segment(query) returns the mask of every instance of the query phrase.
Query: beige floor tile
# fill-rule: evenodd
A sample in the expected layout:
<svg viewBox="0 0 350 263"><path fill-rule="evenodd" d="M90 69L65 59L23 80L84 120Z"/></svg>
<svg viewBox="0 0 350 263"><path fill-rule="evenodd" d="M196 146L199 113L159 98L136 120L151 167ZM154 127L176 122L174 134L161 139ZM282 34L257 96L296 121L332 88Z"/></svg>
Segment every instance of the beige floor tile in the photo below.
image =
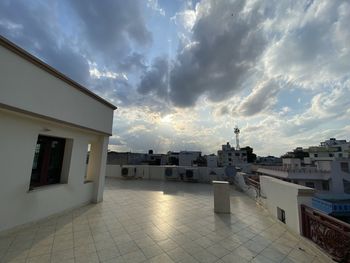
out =
<svg viewBox="0 0 350 263"><path fill-rule="evenodd" d="M117 244L117 246L121 255L122 255L137 251L140 251L140 249L134 241L128 241L130 242L121 243Z"/></svg>
<svg viewBox="0 0 350 263"><path fill-rule="evenodd" d="M45 255L43 255L27 258L26 263L50 263L51 261L51 255L49 254Z"/></svg>
<svg viewBox="0 0 350 263"><path fill-rule="evenodd" d="M152 258L147 261L149 263L174 263L174 262L167 254L163 253L163 254L158 255Z"/></svg>
<svg viewBox="0 0 350 263"><path fill-rule="evenodd" d="M142 247L141 250L148 260L149 259L153 257L157 256L164 253L164 251L157 245L152 245L150 246Z"/></svg>
<svg viewBox="0 0 350 263"><path fill-rule="evenodd" d="M118 250L116 246L115 248L108 248L97 251L98 256L100 261L103 261L118 257L120 256L119 250Z"/></svg>
<svg viewBox="0 0 350 263"><path fill-rule="evenodd" d="M123 258L125 262L130 262L137 263L145 261L146 259L145 255L140 251L136 251L138 252L133 252L123 255Z"/></svg>
<svg viewBox="0 0 350 263"><path fill-rule="evenodd" d="M164 250L166 252L171 250L179 246L176 242L170 239L167 239L163 240L159 242L156 243L163 249L161 250Z"/></svg>
<svg viewBox="0 0 350 263"><path fill-rule="evenodd" d="M67 260L74 259L74 250L72 249L65 249L67 250L62 250L55 252L52 253L52 257L51 261L59 263L64 262Z"/></svg>
<svg viewBox="0 0 350 263"><path fill-rule="evenodd" d="M242 257L241 256L237 254L232 252L233 253L231 253L227 255L220 259L224 262L227 263L247 263L249 262L246 258Z"/></svg>
<svg viewBox="0 0 350 263"><path fill-rule="evenodd" d="M230 253L231 253L231 251L226 249L219 244L211 246L207 248L206 247L206 252L207 251L215 256L219 258L221 258L226 255Z"/></svg>
<svg viewBox="0 0 350 263"><path fill-rule="evenodd" d="M200 251L192 255L196 260L202 263L211 263L216 262L219 258L208 252L204 250L202 251Z"/></svg>

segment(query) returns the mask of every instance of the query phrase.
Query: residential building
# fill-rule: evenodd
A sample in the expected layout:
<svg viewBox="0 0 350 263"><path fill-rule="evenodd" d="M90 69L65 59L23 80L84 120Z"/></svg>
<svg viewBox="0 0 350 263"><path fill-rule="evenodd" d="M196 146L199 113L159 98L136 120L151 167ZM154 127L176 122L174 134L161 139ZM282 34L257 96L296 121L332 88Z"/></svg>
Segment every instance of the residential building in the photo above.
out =
<svg viewBox="0 0 350 263"><path fill-rule="evenodd" d="M245 149L237 150L233 147L232 148L230 144L228 141L226 145L222 145L222 149L218 151L218 165L221 166L239 166L248 164L247 157L247 152Z"/></svg>
<svg viewBox="0 0 350 263"><path fill-rule="evenodd" d="M191 166L196 162L199 157L201 157L201 152L199 151L180 151L179 154L179 166Z"/></svg>
<svg viewBox="0 0 350 263"><path fill-rule="evenodd" d="M30 222L76 207L92 202L100 202L103 198L104 180L108 141L112 131L113 112L116 107L80 85L4 38L0 36L0 70L1 74L0 103L0 162L2 182L0 186L0 231ZM89 150L88 165L86 163Z"/></svg>
<svg viewBox="0 0 350 263"><path fill-rule="evenodd" d="M123 152L117 152L111 151L109 152L108 153L107 160L107 164L118 165L141 165L146 159L146 154L141 153Z"/></svg>
<svg viewBox="0 0 350 263"><path fill-rule="evenodd" d="M284 158L282 166L262 166L257 169L257 173L263 175L267 175L287 181L312 188L320 192L325 192L339 195L346 194L350 194L348 185L350 184L350 172L349 174L350 159L338 159L331 161L315 161L316 166L301 166L301 162L300 159Z"/></svg>
<svg viewBox="0 0 350 263"><path fill-rule="evenodd" d="M167 153L167 164L170 165L179 165L179 152L175 152L169 151Z"/></svg>
<svg viewBox="0 0 350 263"><path fill-rule="evenodd" d="M257 157L256 164L263 165L282 165L282 158L277 157L273 156L259 157L261 156Z"/></svg>
<svg viewBox="0 0 350 263"><path fill-rule="evenodd" d="M147 164L152 165L165 165L167 161L167 159L166 155L162 154L154 154L152 150L151 152L150 150L148 154L142 153L122 152L118 152L110 151L112 152L108 152L107 163L107 164L116 165L143 165Z"/></svg>
<svg viewBox="0 0 350 263"><path fill-rule="evenodd" d="M307 164L311 164L315 161L329 160L333 160L336 158L350 158L350 143L345 140L337 140L334 138L330 138L330 139L320 143L320 146L313 146L308 148L307 151L309 154L309 158L305 158L305 163Z"/></svg>
<svg viewBox="0 0 350 263"><path fill-rule="evenodd" d="M167 163L167 155L163 154L157 154L153 153L153 149L152 151L151 149L146 157L145 162L144 160L143 164L156 165L166 165Z"/></svg>
<svg viewBox="0 0 350 263"><path fill-rule="evenodd" d="M206 160L206 166L212 168L214 168L218 166L218 159L216 155L214 154L209 154L211 155L206 155L204 156Z"/></svg>

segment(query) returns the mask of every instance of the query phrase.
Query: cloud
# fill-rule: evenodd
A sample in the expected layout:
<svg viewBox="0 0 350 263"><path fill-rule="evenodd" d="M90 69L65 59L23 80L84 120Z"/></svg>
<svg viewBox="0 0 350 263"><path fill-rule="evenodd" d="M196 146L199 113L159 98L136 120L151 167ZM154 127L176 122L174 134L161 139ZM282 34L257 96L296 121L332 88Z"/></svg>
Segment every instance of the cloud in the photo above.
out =
<svg viewBox="0 0 350 263"><path fill-rule="evenodd" d="M45 1L38 1L31 3L25 1L13 0L13 1L0 1L0 33L69 77L89 88L101 96L113 102L117 101L124 106L134 101L129 96L139 96L130 82L126 82L132 74L139 74L147 68L144 55L134 50L131 46L140 46L145 47L151 44L152 36L146 26L141 9L141 3L137 1L104 1L100 3L93 1Z"/></svg>
<svg viewBox="0 0 350 263"><path fill-rule="evenodd" d="M265 71L270 77L282 77L287 81L297 82L308 89L312 88L317 89L323 84L336 78L349 77L350 65L350 50L349 46L350 38L350 34L348 28L348 22L350 18L350 3L343 1L315 1L305 7L305 3L301 2L294 5L289 4L285 11L280 10L279 15L271 18L269 29L274 38L265 54L263 59ZM293 12L293 17L289 14Z"/></svg>
<svg viewBox="0 0 350 263"><path fill-rule="evenodd" d="M163 57L157 57L153 62L151 68L145 71L138 88L138 91L142 94L147 94L156 95L161 98L167 98L167 89L169 81L168 78L168 62L167 58Z"/></svg>
<svg viewBox="0 0 350 263"><path fill-rule="evenodd" d="M146 70L147 67L145 61L144 55L136 52L134 52L129 55L123 60L119 62L118 67L120 70L125 71L131 71Z"/></svg>
<svg viewBox="0 0 350 263"><path fill-rule="evenodd" d="M153 10L159 13L160 15L165 16L165 10L160 7L158 1L159 0L148 0L147 5L149 7Z"/></svg>
<svg viewBox="0 0 350 263"><path fill-rule="evenodd" d="M178 12L170 19L173 21L178 25L182 25L186 30L191 31L196 21L196 10L186 9L188 10L180 11L182 12Z"/></svg>
<svg viewBox="0 0 350 263"><path fill-rule="evenodd" d="M300 114L295 115L286 122L282 130L287 135L306 132L313 130L317 130L318 131L323 129L325 125L329 126L332 123L339 121L344 125L350 123L348 116L350 112L350 80L341 85L335 85L333 89L321 92L313 96L309 108Z"/></svg>
<svg viewBox="0 0 350 263"><path fill-rule="evenodd" d="M52 66L68 76L81 83L86 85L89 68L87 60L75 49L75 45L61 33L58 27L56 19L56 13L50 8L57 6L57 3L53 2L51 7L48 3L38 1L34 4L23 2L20 5L18 1L3 1L0 5L0 16L4 22L0 24L0 33L27 50L28 50Z"/></svg>
<svg viewBox="0 0 350 263"><path fill-rule="evenodd" d="M152 40L152 36L148 29L146 28L144 19L141 10L140 5L138 1L116 1L112 0L100 1L92 1L78 0L76 1L68 1L76 14L79 21L79 31L82 31L88 43L94 50L94 52L108 54L107 57L112 55L115 58L122 55L129 48L130 40L142 46L150 44Z"/></svg>
<svg viewBox="0 0 350 263"><path fill-rule="evenodd" d="M157 94L170 99L175 106L184 107L194 106L198 98L204 95L209 99L213 101L219 101L231 96L243 88L242 84L249 73L254 67L258 58L263 52L266 42L261 30L261 12L259 4L253 5L249 13L244 12L245 5L243 1L203 1L196 6L198 12L195 23L192 29L192 34L191 43L180 47L170 74L170 84L169 88L164 81L153 87L154 80L147 85L149 77L146 73L141 81L143 88L139 91L153 93L154 88ZM158 74L159 79L165 79L167 71L162 72L158 71L164 75ZM154 79L154 71L150 71L151 78Z"/></svg>
<svg viewBox="0 0 350 263"><path fill-rule="evenodd" d="M274 104L278 101L276 96L280 88L278 84L273 80L269 80L258 84L253 90L242 102L237 109L233 109L234 114L237 115L237 114L245 116L251 116L266 110L271 109Z"/></svg>

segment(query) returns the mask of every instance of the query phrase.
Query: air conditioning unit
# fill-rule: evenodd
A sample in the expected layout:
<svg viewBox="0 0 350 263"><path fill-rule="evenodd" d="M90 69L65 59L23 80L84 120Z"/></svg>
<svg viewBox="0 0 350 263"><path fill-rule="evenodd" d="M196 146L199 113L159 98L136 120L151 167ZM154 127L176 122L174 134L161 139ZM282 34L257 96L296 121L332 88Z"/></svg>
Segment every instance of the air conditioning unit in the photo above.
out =
<svg viewBox="0 0 350 263"><path fill-rule="evenodd" d="M166 167L164 171L164 176L166 180L179 180L179 176L177 172L174 168L170 167Z"/></svg>
<svg viewBox="0 0 350 263"><path fill-rule="evenodd" d="M184 177L184 181L191 182L198 182L198 170L196 169L186 169L185 172Z"/></svg>
<svg viewBox="0 0 350 263"><path fill-rule="evenodd" d="M132 179L136 177L136 168L134 167L122 167L121 172L122 177L126 179Z"/></svg>

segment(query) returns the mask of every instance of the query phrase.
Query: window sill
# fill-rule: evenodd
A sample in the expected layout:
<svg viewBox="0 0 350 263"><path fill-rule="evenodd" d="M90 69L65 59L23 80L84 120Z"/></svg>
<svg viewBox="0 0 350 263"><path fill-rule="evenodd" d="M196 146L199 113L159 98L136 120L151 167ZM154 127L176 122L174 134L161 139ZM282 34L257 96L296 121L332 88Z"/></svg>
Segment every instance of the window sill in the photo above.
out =
<svg viewBox="0 0 350 263"><path fill-rule="evenodd" d="M42 186L36 187L28 190L27 193L31 193L40 191L54 188L62 187L63 185L67 185L67 183L60 183L58 184L54 184Z"/></svg>

